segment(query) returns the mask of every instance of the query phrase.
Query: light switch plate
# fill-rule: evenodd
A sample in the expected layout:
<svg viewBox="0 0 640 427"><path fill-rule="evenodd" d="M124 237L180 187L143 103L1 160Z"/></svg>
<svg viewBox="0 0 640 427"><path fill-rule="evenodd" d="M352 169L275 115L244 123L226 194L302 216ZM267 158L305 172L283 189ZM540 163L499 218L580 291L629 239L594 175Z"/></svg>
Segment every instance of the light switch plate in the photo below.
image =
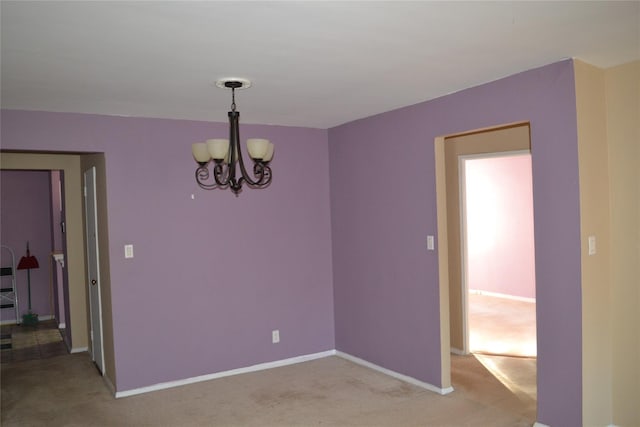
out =
<svg viewBox="0 0 640 427"><path fill-rule="evenodd" d="M589 236L588 239L588 254L591 255L595 255L597 251L596 246L596 237L594 236Z"/></svg>
<svg viewBox="0 0 640 427"><path fill-rule="evenodd" d="M124 246L125 252L125 258L132 258L134 257L133 250L133 246L132 244L128 244Z"/></svg>
<svg viewBox="0 0 640 427"><path fill-rule="evenodd" d="M430 250L434 250L435 246L434 241L434 236L432 235L428 235L427 238L427 249Z"/></svg>

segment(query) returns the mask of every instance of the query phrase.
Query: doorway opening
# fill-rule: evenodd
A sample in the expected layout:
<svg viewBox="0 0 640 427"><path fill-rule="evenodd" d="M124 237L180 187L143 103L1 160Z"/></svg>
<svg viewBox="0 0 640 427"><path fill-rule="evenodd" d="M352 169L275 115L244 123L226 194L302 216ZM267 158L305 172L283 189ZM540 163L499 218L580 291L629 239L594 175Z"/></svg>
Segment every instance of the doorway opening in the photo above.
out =
<svg viewBox="0 0 640 427"><path fill-rule="evenodd" d="M2 258L3 274L6 266L13 278L13 287L3 288L3 297L9 290L12 297L9 304L3 304L2 317L2 362L19 361L50 357L66 352L70 345L71 329L67 308L69 304L68 279L64 267L66 248L64 199L64 170L11 169L1 170L2 180L2 239L3 249ZM25 243L34 262L26 275L15 263L24 253ZM12 261L7 259L7 254L11 254Z"/></svg>
<svg viewBox="0 0 640 427"><path fill-rule="evenodd" d="M532 176L531 169L531 156L528 151L459 156L461 210L462 266L464 270L462 277L465 319L465 347L471 353L536 358L535 256L534 251Z"/></svg>
<svg viewBox="0 0 640 427"><path fill-rule="evenodd" d="M514 410L523 413L532 420L536 420L537 398L537 359L533 357L495 355L495 350L478 353L471 353L469 327L470 297L478 295L495 297L502 292L475 288L469 285L470 276L467 268L473 261L468 255L467 227L477 224L468 224L467 218L463 215L466 203L465 168L477 159L503 157L508 153L530 154L530 134L529 123L524 122L437 138L435 142L439 250L440 290L441 296L442 382L455 388L505 387L514 395ZM476 232L480 237L480 247L487 244L490 237L485 223ZM479 198L484 208L488 205L486 198L496 196L490 192ZM479 268L486 274L488 269L485 260L479 263ZM507 185L511 181L504 178L500 184ZM533 176L529 169L529 182ZM474 251L478 252L478 247L471 247ZM504 255L495 255L501 260ZM518 266L509 265L512 269ZM474 183L479 180L475 176Z"/></svg>
<svg viewBox="0 0 640 427"><path fill-rule="evenodd" d="M104 153L52 153L30 152L1 152L0 161L2 170L14 170L59 171L60 179L60 189L65 221L64 227L64 264L63 271L66 288L64 302L64 319L67 344L71 353L89 352L91 347L89 303L89 284L87 278L86 249L83 178L83 171L95 167L97 222L96 226L100 239L98 244L97 259L100 269L100 295L102 334L102 371L106 384L111 390L115 390L115 358L113 350L113 330L109 265L109 249L107 220L108 212L106 197L106 166ZM56 224L56 230L60 230L60 226ZM3 215L6 208L3 204Z"/></svg>
<svg viewBox="0 0 640 427"><path fill-rule="evenodd" d="M537 399L536 374L537 356L536 341L535 267L533 221L533 204L531 162L530 151L463 156L459 157L461 196L461 207L463 286L465 321L465 347L481 365L523 402L533 407Z"/></svg>
<svg viewBox="0 0 640 427"><path fill-rule="evenodd" d="M101 304L108 306L102 313L103 317L107 315L107 320L103 319L104 334L105 372L113 372L113 339L110 303L110 282L108 267L108 242L106 194L106 167L103 153L69 153L3 152L0 158L2 170L22 171L29 170L50 172L59 171L61 196L64 221L64 264L63 271L66 288L64 302L64 312L60 320L64 319L67 343L72 353L89 351L90 338L89 329L88 285L86 278L86 250L84 226L83 171L96 165L97 177L97 186L98 226L101 236L99 258L101 274ZM61 230L61 226L55 223L55 230ZM6 208L3 204L3 215Z"/></svg>
<svg viewBox="0 0 640 427"><path fill-rule="evenodd" d="M0 173L2 177L2 243L12 250L17 261L25 252L25 245L29 243L31 255L38 261L30 273L32 285L27 288L26 275L19 271L14 272L17 280L15 308L8 312L2 311L2 323L22 323L22 317L27 311L35 313L37 320L43 321L54 320L60 329L65 329L67 322L65 304L66 283L63 272L65 248L65 228L64 191L61 185L64 179L64 172L60 170L34 170L28 169L18 170L2 169ZM2 253L2 266L7 265L6 252Z"/></svg>

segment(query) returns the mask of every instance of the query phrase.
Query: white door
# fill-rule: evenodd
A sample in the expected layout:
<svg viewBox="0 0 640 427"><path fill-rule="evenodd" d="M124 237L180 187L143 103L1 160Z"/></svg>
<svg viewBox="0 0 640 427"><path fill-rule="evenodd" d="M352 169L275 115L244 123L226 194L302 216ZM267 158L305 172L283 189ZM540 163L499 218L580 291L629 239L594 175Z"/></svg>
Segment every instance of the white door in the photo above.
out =
<svg viewBox="0 0 640 427"><path fill-rule="evenodd" d="M98 238L97 223L96 200L96 186L95 182L96 174L96 169L93 167L84 172L84 193L85 197L87 257L88 285L90 307L91 329L90 334L92 359L100 371L104 376L104 362L102 334L101 298L100 291L100 278L98 260Z"/></svg>

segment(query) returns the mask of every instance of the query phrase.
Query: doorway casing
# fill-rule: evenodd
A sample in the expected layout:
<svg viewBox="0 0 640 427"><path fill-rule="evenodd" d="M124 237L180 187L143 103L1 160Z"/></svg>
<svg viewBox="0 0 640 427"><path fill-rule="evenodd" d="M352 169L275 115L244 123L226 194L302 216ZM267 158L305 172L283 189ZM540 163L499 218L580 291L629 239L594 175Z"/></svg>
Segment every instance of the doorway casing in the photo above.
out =
<svg viewBox="0 0 640 427"><path fill-rule="evenodd" d="M101 294L104 352L105 382L115 392L116 377L111 300L111 291L109 269L109 248L107 219L106 186L106 167L104 153L52 153L30 152L8 152L2 151L0 167L4 169L49 170L62 170L65 176L64 185L66 224L67 255L65 261L65 268L68 269L69 303L68 309L70 313L71 343L71 352L83 352L89 349L89 327L88 296L86 290L86 267L84 233L84 222L82 180L82 171L95 165L97 174L97 188L98 230L102 237L99 242L99 262L101 273Z"/></svg>
<svg viewBox="0 0 640 427"><path fill-rule="evenodd" d="M451 387L451 352L464 353L464 314L462 308L462 255L460 225L458 157L462 155L485 154L504 152L530 150L530 130L528 122L518 122L510 124L482 129L446 136L437 137L434 142L435 158L438 247L440 321L441 359L441 379L443 387ZM497 131L501 134L499 138L495 138Z"/></svg>

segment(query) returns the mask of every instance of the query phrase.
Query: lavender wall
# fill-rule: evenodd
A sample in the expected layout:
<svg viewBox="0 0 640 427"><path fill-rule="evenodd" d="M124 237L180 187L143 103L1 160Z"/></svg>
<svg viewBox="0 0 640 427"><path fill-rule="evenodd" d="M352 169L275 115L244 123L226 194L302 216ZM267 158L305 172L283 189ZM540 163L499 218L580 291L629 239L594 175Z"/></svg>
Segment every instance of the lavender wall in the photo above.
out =
<svg viewBox="0 0 640 427"><path fill-rule="evenodd" d="M51 205L49 172L43 171L0 171L1 187L0 191L1 217L1 236L2 244L12 248L15 255L16 268L20 260L26 253L26 242L29 241L31 254L38 260L39 268L31 270L31 297L32 311L41 317L53 315L50 306L50 284L49 280L52 248L51 239ZM16 274L19 302L19 315L25 314L28 310L27 270L17 270ZM15 312L11 309L2 309L2 321L15 320ZM9 284L3 280L3 286ZM6 261L3 257L3 267Z"/></svg>
<svg viewBox="0 0 640 427"><path fill-rule="evenodd" d="M508 123L527 121L531 123L534 212L536 255L538 355L538 421L550 425L581 426L581 301L578 168L574 77L572 61L564 61L519 74L431 101L342 125L329 131L335 322L337 349L433 384L440 385L441 372L437 253L425 251L426 234L437 234L434 162L434 139L439 136Z"/></svg>
<svg viewBox="0 0 640 427"><path fill-rule="evenodd" d="M468 289L535 299L535 268L531 155L514 156L471 159L465 161L466 202L466 216Z"/></svg>
<svg viewBox="0 0 640 427"><path fill-rule="evenodd" d="M237 198L229 191L205 191L198 188L193 177L195 166L190 150L190 143L227 134L228 124L18 111L2 111L2 141L4 149L88 152L105 152L109 215L108 219L115 358L118 390L121 391L335 348L334 339L327 131L273 126L240 126L243 139L254 136L270 138L276 146L273 183L267 190L246 190ZM134 244L135 259L124 259L124 244ZM280 329L281 343L271 344L271 329Z"/></svg>

